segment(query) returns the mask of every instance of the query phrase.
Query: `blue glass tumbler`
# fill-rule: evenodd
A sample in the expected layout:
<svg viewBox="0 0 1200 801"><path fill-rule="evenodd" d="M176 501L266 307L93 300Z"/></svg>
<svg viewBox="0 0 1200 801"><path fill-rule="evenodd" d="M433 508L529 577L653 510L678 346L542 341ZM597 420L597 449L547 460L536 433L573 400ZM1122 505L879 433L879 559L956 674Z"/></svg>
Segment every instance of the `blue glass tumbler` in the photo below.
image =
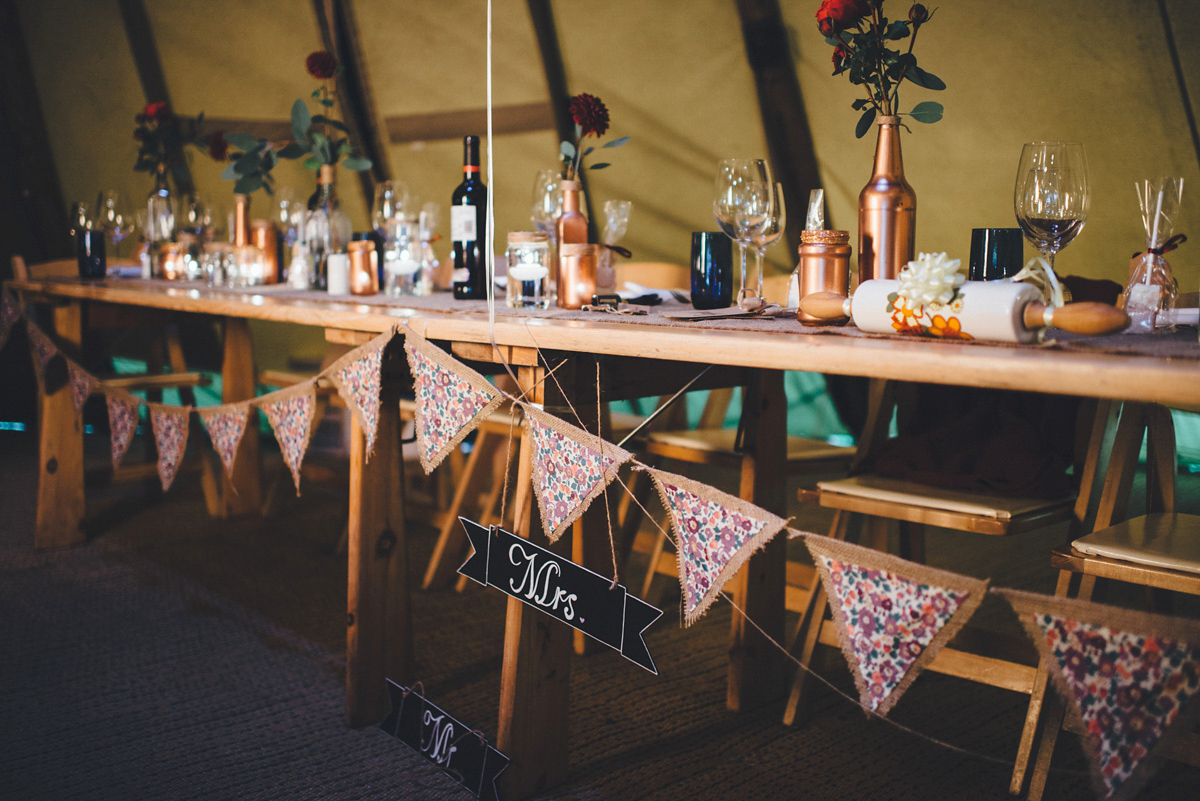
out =
<svg viewBox="0 0 1200 801"><path fill-rule="evenodd" d="M733 287L732 241L723 232L693 232L691 247L691 297L693 307L699 310L727 308L732 305Z"/></svg>
<svg viewBox="0 0 1200 801"><path fill-rule="evenodd" d="M977 228L972 230L972 235L968 278L974 281L990 281L1011 277L1022 269L1024 236L1020 228Z"/></svg>
<svg viewBox="0 0 1200 801"><path fill-rule="evenodd" d="M90 279L104 278L106 274L105 232L101 230L81 230L76 232L76 248L79 274L81 278Z"/></svg>

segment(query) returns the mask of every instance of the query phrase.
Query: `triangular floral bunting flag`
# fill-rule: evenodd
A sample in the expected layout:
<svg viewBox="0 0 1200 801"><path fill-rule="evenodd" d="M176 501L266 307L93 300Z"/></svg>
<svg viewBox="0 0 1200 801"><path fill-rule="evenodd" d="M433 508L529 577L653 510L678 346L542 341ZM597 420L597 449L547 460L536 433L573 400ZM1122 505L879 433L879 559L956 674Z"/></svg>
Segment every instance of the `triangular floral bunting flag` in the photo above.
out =
<svg viewBox="0 0 1200 801"><path fill-rule="evenodd" d="M503 401L503 395L482 376L464 365L414 332L406 332L404 344L414 381L416 407L415 422L419 459L426 473L431 472L454 447Z"/></svg>
<svg viewBox="0 0 1200 801"><path fill-rule="evenodd" d="M300 492L301 467L311 436L315 411L315 383L311 380L264 396L258 403L271 425L285 462L292 473L298 496Z"/></svg>
<svg viewBox="0 0 1200 801"><path fill-rule="evenodd" d="M84 404L91 393L95 384L95 379L81 367L73 361L68 359L67 363L69 375L69 382L72 394L72 398L76 413L81 412Z"/></svg>
<svg viewBox="0 0 1200 801"><path fill-rule="evenodd" d="M664 506L669 512L677 546L678 573L682 590L685 624L690 625L700 618L725 584L754 552L771 540L785 525L785 520L741 499L680 476L656 470L647 470L653 478Z"/></svg>
<svg viewBox="0 0 1200 801"><path fill-rule="evenodd" d="M830 604L841 648L851 668L863 707L884 716L891 709L923 669L970 618L986 594L988 581L972 578L910 562L882 552L809 533L803 538L812 554Z"/></svg>
<svg viewBox="0 0 1200 801"><path fill-rule="evenodd" d="M58 353L58 349L47 335L36 325L27 321L27 330L34 356L39 370L43 370L52 358Z"/></svg>
<svg viewBox="0 0 1200 801"><path fill-rule="evenodd" d="M619 467L632 458L632 453L552 416L531 408L526 410L526 427L532 443L533 483L541 514L544 530L551 542L556 541L569 526L584 513L593 500L600 495L616 475Z"/></svg>
<svg viewBox="0 0 1200 801"><path fill-rule="evenodd" d="M372 450L378 426L381 378L380 373L384 348L394 335L393 331L380 336L363 346L354 350L337 360L325 372L337 388L339 393L358 420L366 438L366 451L368 458Z"/></svg>
<svg viewBox="0 0 1200 801"><path fill-rule="evenodd" d="M4 288L0 293L0 349L6 344L12 325L20 318L20 308L12 292Z"/></svg>
<svg viewBox="0 0 1200 801"><path fill-rule="evenodd" d="M105 392L111 436L112 458L114 470L118 467L130 444L138 423L140 402L128 393Z"/></svg>
<svg viewBox="0 0 1200 801"><path fill-rule="evenodd" d="M1004 589L998 590L1010 602L1050 670L1050 675L1078 728L1087 733L1080 741L1089 759L1096 791L1105 799L1131 799L1167 757L1171 742L1191 731L1200 715L1200 622L1123 609L1087 602Z"/></svg>
<svg viewBox="0 0 1200 801"><path fill-rule="evenodd" d="M164 493L169 489L177 473L185 452L188 433L189 408L156 404L148 404L158 454L157 469Z"/></svg>
<svg viewBox="0 0 1200 801"><path fill-rule="evenodd" d="M214 448L220 457L228 475L232 477L235 457L246 428L251 407L247 402L209 407L197 410L203 424L210 437Z"/></svg>

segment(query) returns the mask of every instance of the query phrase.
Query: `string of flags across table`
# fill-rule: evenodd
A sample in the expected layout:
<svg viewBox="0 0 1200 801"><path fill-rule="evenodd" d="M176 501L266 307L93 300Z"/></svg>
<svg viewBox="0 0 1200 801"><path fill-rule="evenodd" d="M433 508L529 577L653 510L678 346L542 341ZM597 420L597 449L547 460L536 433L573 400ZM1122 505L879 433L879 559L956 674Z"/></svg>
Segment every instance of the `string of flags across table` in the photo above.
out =
<svg viewBox="0 0 1200 801"><path fill-rule="evenodd" d="M624 464L649 474L667 511L677 554L683 626L699 620L744 561L782 531L802 539L812 556L831 607L841 648L853 675L863 710L885 717L920 673L971 617L987 592L997 593L1011 605L1039 652L1074 723L1087 734L1081 739L1098 795L1109 800L1131 798L1166 758L1170 743L1189 731L1200 717L1200 622L990 586L989 582L910 562L892 555L789 527L787 521L746 501L696 481L639 463L632 453L498 389L484 377L411 329L403 330L404 346L414 382L417 449L422 468L429 473L491 412L506 401L520 409L532 449L532 478L543 528L551 542L556 541L617 476ZM32 320L24 318L35 364L43 378L60 358L77 412L92 393L103 393L107 403L114 466L120 463L136 427L141 404L146 404L158 450L158 471L164 491L170 487L187 445L188 417L195 410L226 470L230 473L253 406L266 415L299 491L301 466L312 431L318 381L331 382L361 424L370 454L378 425L382 350L401 329L383 333L304 382L247 401L204 408L147 403L123 389L106 386L64 354ZM566 617L566 605L549 612L619 650L657 618L657 609L641 610L610 637ZM0 348L24 313L15 297L6 289L0 299ZM488 556L474 553L463 566L487 585ZM654 672L648 652L638 645L633 660ZM487 540L486 528L470 539L477 546Z"/></svg>

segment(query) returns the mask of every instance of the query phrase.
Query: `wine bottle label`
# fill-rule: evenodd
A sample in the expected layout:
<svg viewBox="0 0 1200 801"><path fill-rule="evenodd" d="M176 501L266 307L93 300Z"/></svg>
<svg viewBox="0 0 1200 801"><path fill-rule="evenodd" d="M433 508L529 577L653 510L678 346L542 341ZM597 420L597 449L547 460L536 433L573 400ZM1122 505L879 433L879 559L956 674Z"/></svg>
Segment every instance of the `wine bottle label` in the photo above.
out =
<svg viewBox="0 0 1200 801"><path fill-rule="evenodd" d="M464 267L465 268L457 268L453 270L452 277L453 282L458 283L468 283L470 278L469 269Z"/></svg>
<svg viewBox="0 0 1200 801"><path fill-rule="evenodd" d="M469 242L477 240L476 219L476 208L472 206L451 205L450 221L451 237L452 241Z"/></svg>

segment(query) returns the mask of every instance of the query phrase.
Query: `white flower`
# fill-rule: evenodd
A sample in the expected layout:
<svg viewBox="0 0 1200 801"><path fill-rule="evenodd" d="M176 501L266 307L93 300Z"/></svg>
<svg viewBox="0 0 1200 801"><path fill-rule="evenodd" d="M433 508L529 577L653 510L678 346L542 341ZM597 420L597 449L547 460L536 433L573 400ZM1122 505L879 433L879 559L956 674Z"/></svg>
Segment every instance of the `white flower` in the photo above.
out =
<svg viewBox="0 0 1200 801"><path fill-rule="evenodd" d="M961 270L961 259L948 259L946 253L929 254L921 253L916 260L910 261L901 271L898 277L900 282L899 295L912 301L916 305L945 304L950 303L966 280L966 276Z"/></svg>

